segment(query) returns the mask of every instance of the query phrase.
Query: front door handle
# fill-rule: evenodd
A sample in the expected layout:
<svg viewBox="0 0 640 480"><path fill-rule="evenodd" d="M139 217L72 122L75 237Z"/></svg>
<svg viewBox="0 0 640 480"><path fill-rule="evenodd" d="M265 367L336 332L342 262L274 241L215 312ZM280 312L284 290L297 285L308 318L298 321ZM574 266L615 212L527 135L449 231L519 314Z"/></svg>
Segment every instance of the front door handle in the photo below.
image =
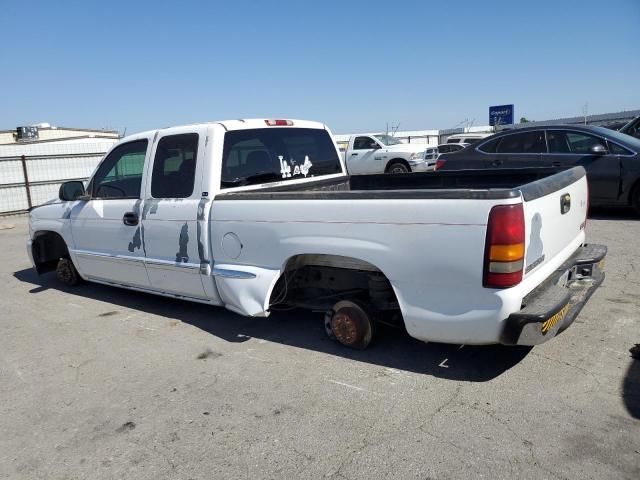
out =
<svg viewBox="0 0 640 480"><path fill-rule="evenodd" d="M503 164L503 161L501 160L495 160L494 162L493 160L492 166L499 166Z"/></svg>
<svg viewBox="0 0 640 480"><path fill-rule="evenodd" d="M352 153L351 156L356 156L359 154L357 153Z"/></svg>
<svg viewBox="0 0 640 480"><path fill-rule="evenodd" d="M561 166L561 163L559 162L552 162L552 166L557 167Z"/></svg>
<svg viewBox="0 0 640 480"><path fill-rule="evenodd" d="M134 226L138 225L139 221L139 218L137 213L133 212L128 212L124 214L123 219L123 223L128 226Z"/></svg>

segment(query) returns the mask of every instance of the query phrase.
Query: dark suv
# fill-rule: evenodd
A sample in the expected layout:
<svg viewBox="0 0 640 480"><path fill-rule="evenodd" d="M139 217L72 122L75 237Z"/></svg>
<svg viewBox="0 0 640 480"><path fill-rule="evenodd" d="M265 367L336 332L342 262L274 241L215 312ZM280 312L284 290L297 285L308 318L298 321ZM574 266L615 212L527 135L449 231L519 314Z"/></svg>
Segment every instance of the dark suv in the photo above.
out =
<svg viewBox="0 0 640 480"><path fill-rule="evenodd" d="M451 170L492 168L569 167L581 165L587 170L590 192L590 205L632 205L640 214L640 140L625 134L601 127L558 125L552 126L520 128L502 132L486 138L475 145L458 152L441 155L438 160L444 162L439 170Z"/></svg>

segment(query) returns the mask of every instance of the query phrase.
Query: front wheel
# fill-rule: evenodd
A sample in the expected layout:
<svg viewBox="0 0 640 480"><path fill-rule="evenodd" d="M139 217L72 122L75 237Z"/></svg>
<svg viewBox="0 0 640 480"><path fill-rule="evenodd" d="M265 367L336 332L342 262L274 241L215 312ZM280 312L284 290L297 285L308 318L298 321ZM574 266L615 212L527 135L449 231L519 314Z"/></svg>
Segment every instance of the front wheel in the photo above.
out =
<svg viewBox="0 0 640 480"><path fill-rule="evenodd" d="M82 279L77 271L70 258L61 258L58 262L56 270L56 275L59 281L67 286L75 286L82 282Z"/></svg>
<svg viewBox="0 0 640 480"><path fill-rule="evenodd" d="M404 163L400 162L394 162L387 168L387 173L393 174L397 174L408 173L410 172L409 168Z"/></svg>

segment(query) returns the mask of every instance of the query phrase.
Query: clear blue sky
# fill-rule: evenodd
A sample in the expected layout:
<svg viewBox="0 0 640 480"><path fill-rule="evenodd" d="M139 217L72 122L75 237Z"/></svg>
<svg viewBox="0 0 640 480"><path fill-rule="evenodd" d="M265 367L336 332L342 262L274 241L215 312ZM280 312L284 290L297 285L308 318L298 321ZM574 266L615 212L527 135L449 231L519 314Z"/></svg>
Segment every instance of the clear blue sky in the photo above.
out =
<svg viewBox="0 0 640 480"><path fill-rule="evenodd" d="M478 124L488 124L488 105L515 103L517 118L542 119L579 115L587 101L590 114L640 108L640 0L384 1L170 1L4 1L0 7L0 39L3 45L0 78L0 130L43 121L62 126L126 129L128 133L158 127L218 119L258 117L304 118L325 121L336 133L384 129L386 123L400 123L400 129L450 128L467 118Z"/></svg>

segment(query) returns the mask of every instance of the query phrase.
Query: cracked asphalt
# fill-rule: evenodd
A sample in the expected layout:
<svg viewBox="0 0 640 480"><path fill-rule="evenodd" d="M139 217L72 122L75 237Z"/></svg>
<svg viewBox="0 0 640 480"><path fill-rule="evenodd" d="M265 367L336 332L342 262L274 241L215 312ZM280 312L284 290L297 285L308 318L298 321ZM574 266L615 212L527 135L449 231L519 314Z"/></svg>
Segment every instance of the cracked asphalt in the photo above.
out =
<svg viewBox="0 0 640 480"><path fill-rule="evenodd" d="M329 478L340 479L405 478L640 479L640 362L632 359L627 350L640 340L640 221L623 210L593 214L587 228L588 241L608 244L607 278L570 329L556 339L532 349L422 344L397 331L383 330L372 347L364 352L347 350L323 337L322 315L298 311L276 313L267 319L243 318L225 310L92 284L70 289L62 288L51 274L38 277L31 271L24 247L27 231L25 218L0 218L0 235L0 271L4 286L0 294L0 479L142 479Z"/></svg>

